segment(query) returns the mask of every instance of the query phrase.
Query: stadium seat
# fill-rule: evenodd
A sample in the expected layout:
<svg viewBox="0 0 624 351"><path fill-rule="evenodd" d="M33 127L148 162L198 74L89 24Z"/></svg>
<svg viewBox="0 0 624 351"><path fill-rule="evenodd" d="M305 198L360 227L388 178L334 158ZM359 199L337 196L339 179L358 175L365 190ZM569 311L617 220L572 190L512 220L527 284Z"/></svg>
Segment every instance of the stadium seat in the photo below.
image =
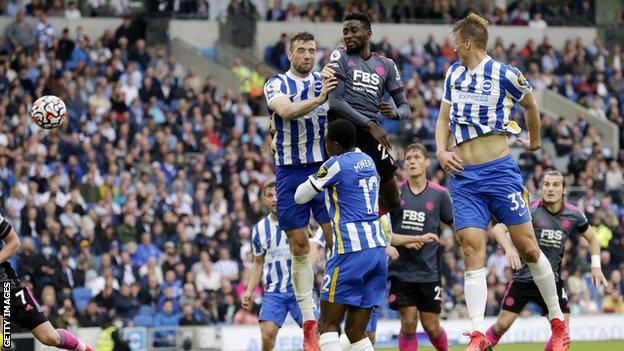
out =
<svg viewBox="0 0 624 351"><path fill-rule="evenodd" d="M86 306L91 299L92 295L90 289L85 287L77 287L72 290L72 298L73 298L76 309L80 311L81 310Z"/></svg>

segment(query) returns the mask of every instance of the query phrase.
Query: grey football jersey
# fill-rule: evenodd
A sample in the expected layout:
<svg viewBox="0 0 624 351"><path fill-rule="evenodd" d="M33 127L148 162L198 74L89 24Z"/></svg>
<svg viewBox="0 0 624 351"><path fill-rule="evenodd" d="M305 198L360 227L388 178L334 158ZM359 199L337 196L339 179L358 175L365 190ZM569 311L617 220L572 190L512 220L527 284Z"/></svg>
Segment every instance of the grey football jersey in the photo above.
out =
<svg viewBox="0 0 624 351"><path fill-rule="evenodd" d="M378 122L379 112L378 106L386 92L392 94L403 89L400 75L394 61L388 58L380 56L374 53L366 60L362 58L359 54L349 55L344 48L338 48L331 53L330 60L336 76L340 79L344 80L346 85L345 98L346 102L359 112Z"/></svg>
<svg viewBox="0 0 624 351"><path fill-rule="evenodd" d="M400 185L401 199L401 206L391 211L392 228L394 233L406 235L422 235L428 233L439 234L441 222L449 225L453 223L451 199L447 189L437 184L428 181L426 188L420 194L414 194L410 189L409 184L406 182ZM418 250L409 249L403 246L397 247L399 258L389 264L389 276L404 282L425 283L440 281L439 267L440 253L439 244L434 242L426 244Z"/></svg>
<svg viewBox="0 0 624 351"><path fill-rule="evenodd" d="M571 204L565 203L559 214L552 214L543 207L541 201L534 201L531 205L531 209L532 221L536 237L541 250L547 257L552 267L556 281L560 281L561 264L566 241L573 235L581 234L587 230L589 223L583 212L582 212ZM533 281L531 273L527 265L523 264L522 268L514 273L513 280L523 282L529 282Z"/></svg>

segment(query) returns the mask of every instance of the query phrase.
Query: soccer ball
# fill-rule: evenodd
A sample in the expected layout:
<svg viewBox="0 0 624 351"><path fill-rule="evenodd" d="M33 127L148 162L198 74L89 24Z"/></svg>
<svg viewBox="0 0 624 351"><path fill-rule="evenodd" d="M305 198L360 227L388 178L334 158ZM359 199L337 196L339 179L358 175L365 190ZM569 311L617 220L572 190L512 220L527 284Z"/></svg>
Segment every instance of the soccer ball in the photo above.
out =
<svg viewBox="0 0 624 351"><path fill-rule="evenodd" d="M35 124L44 129L54 129L60 127L63 123L67 116L67 111L65 103L59 97L52 95L47 95L41 97L34 102L31 112L31 117Z"/></svg>

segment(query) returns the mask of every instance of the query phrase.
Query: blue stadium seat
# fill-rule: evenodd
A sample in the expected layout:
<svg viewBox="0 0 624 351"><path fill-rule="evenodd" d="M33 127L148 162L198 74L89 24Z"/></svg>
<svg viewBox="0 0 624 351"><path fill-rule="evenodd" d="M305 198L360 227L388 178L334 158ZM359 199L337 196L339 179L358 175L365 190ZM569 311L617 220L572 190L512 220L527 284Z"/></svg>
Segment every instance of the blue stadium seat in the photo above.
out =
<svg viewBox="0 0 624 351"><path fill-rule="evenodd" d="M152 315L142 315L140 314L134 317L134 322L136 327L153 327L154 325L154 319Z"/></svg>
<svg viewBox="0 0 624 351"><path fill-rule="evenodd" d="M88 303L91 299L92 295L90 289L85 287L77 287L72 290L72 297L74 301L75 306L78 311L82 310Z"/></svg>

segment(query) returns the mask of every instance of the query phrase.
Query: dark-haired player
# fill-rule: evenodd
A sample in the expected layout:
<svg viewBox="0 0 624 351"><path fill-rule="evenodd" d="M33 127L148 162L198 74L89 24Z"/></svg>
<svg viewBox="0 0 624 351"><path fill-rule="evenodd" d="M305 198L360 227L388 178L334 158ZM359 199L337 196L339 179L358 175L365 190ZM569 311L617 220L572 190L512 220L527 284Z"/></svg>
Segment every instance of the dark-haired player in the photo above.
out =
<svg viewBox="0 0 624 351"><path fill-rule="evenodd" d="M371 157L355 148L356 130L351 122L341 119L330 123L325 140L326 148L330 157L323 165L316 174L311 176L297 188L295 199L297 203L304 203L313 199L316 195L324 192L334 231L333 245L334 253L328 261L321 286L320 349L324 351L340 350L340 342L338 331L343 317L346 313L345 332L351 343L351 349L355 351L373 350L372 344L365 331L373 308L378 305L385 293L387 270L385 247L385 240L378 218L378 207L379 175Z"/></svg>
<svg viewBox="0 0 624 351"><path fill-rule="evenodd" d="M357 137L356 146L373 159L381 179L380 188L380 205L388 211L400 205L399 191L394 175L397 167L389 153L392 147L386 133L379 125L379 111L387 118L398 120L409 118L410 108L407 102L400 75L394 62L390 59L373 54L370 49L371 25L369 17L362 13L352 13L345 16L343 27L343 37L346 48L340 48L333 51L330 57L331 64L324 69L323 76L330 77L334 76L338 78L338 85L329 95L330 120L336 118L347 119L357 126ZM396 110L382 100L387 91L397 106Z"/></svg>
<svg viewBox="0 0 624 351"><path fill-rule="evenodd" d="M290 47L287 53L291 68L285 73L272 76L266 83L264 89L274 134L273 141L275 151L277 212L281 229L285 231L292 256L292 281L294 292L303 315L304 347L305 351L318 351L317 324L313 311L313 274L309 259L308 223L312 212L327 237L331 238L331 228L323 197L320 193L310 203L300 204L295 203L294 196L297 186L317 171L324 160L325 153L324 142L327 114L326 101L329 93L336 85L335 78L328 78L324 82L318 72L312 72L316 55L316 44L314 36L307 32L300 32L291 38Z"/></svg>
<svg viewBox="0 0 624 351"><path fill-rule="evenodd" d="M400 311L401 331L399 335L399 350L414 350L418 348L416 330L419 319L433 346L439 351L448 351L447 335L440 323L442 285L439 267L441 256L439 241L432 241L415 250L409 246L398 246L399 258L389 264L390 291L388 298L390 308ZM453 222L451 202L449 192L443 187L427 180L427 170L429 163L426 147L417 143L408 146L405 151L405 165L408 175L408 180L400 185L401 197L401 206L390 212L393 233L419 237L430 235L439 235L442 225L452 226Z"/></svg>
<svg viewBox="0 0 624 351"><path fill-rule="evenodd" d="M591 254L591 275L593 283L597 286L601 284L607 286L607 282L602 272L600 264L600 247L593 230L583 213L575 207L565 202L564 198L565 190L565 179L559 171L549 171L544 177L541 190L542 200L531 203L531 216L537 240L542 251L549 261L555 274L559 303L568 324L570 317L570 311L563 281L561 279L561 265L566 242L571 236L582 235L589 243L589 250ZM502 308L496 323L490 327L486 334L492 345L496 346L503 334L509 329L528 302L535 302L541 307L543 312L548 311L539 291L527 266L525 264L521 269L515 272L512 280L502 300ZM507 228L502 224L497 224L493 229L497 235L506 235ZM545 351L553 351L552 336L545 345Z"/></svg>
<svg viewBox="0 0 624 351"><path fill-rule="evenodd" d="M75 337L72 333L65 329L55 329L45 316L42 309L34 297L30 288L22 286L17 273L8 260L20 249L21 245L19 238L17 234L9 222L0 214L0 239L5 243L0 250L0 278L3 286L8 283L11 287L10 296L10 310L11 314L10 319L11 324L16 323L30 330L34 337L45 345L59 348L67 350L84 351L92 351L94 350Z"/></svg>

